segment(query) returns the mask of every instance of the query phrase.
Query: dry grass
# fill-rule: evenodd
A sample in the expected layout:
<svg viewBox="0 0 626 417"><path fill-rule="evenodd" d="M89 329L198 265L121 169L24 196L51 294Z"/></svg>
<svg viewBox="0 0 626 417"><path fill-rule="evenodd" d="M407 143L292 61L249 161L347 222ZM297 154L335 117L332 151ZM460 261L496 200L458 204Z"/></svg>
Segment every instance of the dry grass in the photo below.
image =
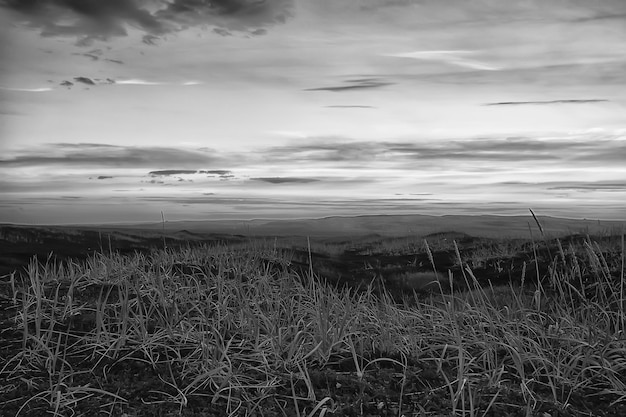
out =
<svg viewBox="0 0 626 417"><path fill-rule="evenodd" d="M149 256L95 255L84 263L31 263L24 280L12 275L11 328L5 329L11 355L1 357L0 388L6 407L17 410L17 415L137 415L146 404L161 406L187 416L201 404L214 410L214 415L367 415L367 410L378 409L382 415L434 415L475 416L498 415L591 415L600 409L606 415L618 415L626 398L626 351L624 301L624 244L622 235L620 252L608 257L606 248L588 238L581 247L559 248L544 284L523 283L521 287L480 288L466 260L458 259L466 267L463 276L450 277L451 286L463 279L472 290L397 303L384 293L378 297L370 291L357 293L320 284L313 276L298 276L286 268L289 254L269 244L230 247L220 246L156 251ZM113 390L118 369L140 369L159 382L158 388L134 392L125 389ZM378 396L366 393L367 382L387 367L393 368L394 395ZM440 397L438 410L418 409L428 387L429 394ZM316 376L330 370L343 376L341 383L321 385ZM353 388L349 404L339 393L341 384Z"/></svg>

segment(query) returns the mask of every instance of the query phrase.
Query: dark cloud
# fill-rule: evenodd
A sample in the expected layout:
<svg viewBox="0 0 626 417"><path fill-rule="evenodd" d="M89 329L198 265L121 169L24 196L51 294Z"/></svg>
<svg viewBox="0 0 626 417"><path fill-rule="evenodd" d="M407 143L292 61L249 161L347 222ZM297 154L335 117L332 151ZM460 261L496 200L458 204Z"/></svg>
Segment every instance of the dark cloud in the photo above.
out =
<svg viewBox="0 0 626 417"><path fill-rule="evenodd" d="M201 170L197 172L201 174L209 174L223 176L230 175L232 171L228 170Z"/></svg>
<svg viewBox="0 0 626 417"><path fill-rule="evenodd" d="M92 60L93 61L97 61L100 59L98 55L93 54L89 53L75 53L72 55L82 56L86 57Z"/></svg>
<svg viewBox="0 0 626 417"><path fill-rule="evenodd" d="M211 24L232 30L253 31L271 25L284 22L291 13L294 0L175 0L168 2L129 0L0 0L0 6L17 12L26 24L41 31L41 36L77 36L79 46L88 46L95 40L107 40L112 37L127 35L127 27L133 27L145 32L143 43L154 45L159 36L197 26ZM165 3L167 5L156 10Z"/></svg>
<svg viewBox="0 0 626 417"><path fill-rule="evenodd" d="M308 183L320 181L317 179L310 178L288 177L259 177L257 178L252 178L250 180L261 181L274 184L293 183Z"/></svg>
<svg viewBox="0 0 626 417"><path fill-rule="evenodd" d="M114 63L119 64L124 64L124 62L120 60L115 59L105 58L102 57L103 53L104 52L100 49L96 49L83 53L73 53L72 55L78 56L82 56L88 58L92 61L98 61L102 59L105 61Z"/></svg>
<svg viewBox="0 0 626 417"><path fill-rule="evenodd" d="M115 80L108 78L104 79L83 77L74 77L74 82L84 84L90 86L115 84ZM71 89L75 84L69 81L65 80L61 82L60 81L59 85Z"/></svg>
<svg viewBox="0 0 626 417"><path fill-rule="evenodd" d="M0 167L58 166L62 167L77 166L102 166L123 168L146 167L189 164L206 165L219 159L212 153L203 151L187 150L175 148L149 147L128 147L111 145L87 143L71 144L57 143L33 149L12 158L0 158Z"/></svg>
<svg viewBox="0 0 626 417"><path fill-rule="evenodd" d="M185 174L194 174L198 172L195 170L160 170L158 171L153 171L149 172L149 175L154 176L167 176Z"/></svg>
<svg viewBox="0 0 626 417"><path fill-rule="evenodd" d="M5 7L19 12L30 26L41 29L42 36L72 35L82 37L78 42L83 45L89 45L95 38L104 40L114 36L122 36L127 34L126 24L154 34L162 34L168 31L169 24L158 19L147 10L141 7L133 0L4 0L0 4Z"/></svg>
<svg viewBox="0 0 626 417"><path fill-rule="evenodd" d="M110 179L115 178L111 176L107 176L101 175L102 176L98 176L97 179L100 180L106 179Z"/></svg>
<svg viewBox="0 0 626 417"><path fill-rule="evenodd" d="M602 99L570 99L566 100L562 100L540 101L524 101L502 102L487 103L483 105L490 106L518 105L538 105L561 104L582 104L603 102L607 102L610 100Z"/></svg>
<svg viewBox="0 0 626 417"><path fill-rule="evenodd" d="M75 77L74 80L75 82L93 86L97 84L91 79L87 77L82 77L82 76L80 77Z"/></svg>
<svg viewBox="0 0 626 417"><path fill-rule="evenodd" d="M142 42L147 45L154 46L156 46L158 42L159 38L158 36L150 35L151 34L147 34L142 37Z"/></svg>
<svg viewBox="0 0 626 417"><path fill-rule="evenodd" d="M229 30L222 28L214 28L212 32L221 36L232 36L232 34Z"/></svg>
<svg viewBox="0 0 626 417"><path fill-rule="evenodd" d="M154 14L157 18L168 22L172 22L185 27L200 24L215 24L233 30L246 30L254 27L258 28L278 23L283 23L290 14L293 6L293 0L175 0Z"/></svg>
<svg viewBox="0 0 626 417"><path fill-rule="evenodd" d="M391 85L394 83L380 81L379 79L373 78L368 78L364 79L360 79L346 80L345 83L346 85L339 86L323 87L311 88L303 90L305 91L322 91L341 92L362 89L366 89L377 88Z"/></svg>

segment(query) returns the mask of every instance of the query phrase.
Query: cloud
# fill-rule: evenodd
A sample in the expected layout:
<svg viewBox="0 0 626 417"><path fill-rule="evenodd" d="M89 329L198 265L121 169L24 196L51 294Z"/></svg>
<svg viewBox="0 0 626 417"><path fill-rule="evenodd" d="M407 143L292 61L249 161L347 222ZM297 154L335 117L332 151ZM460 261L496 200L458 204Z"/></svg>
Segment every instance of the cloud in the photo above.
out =
<svg viewBox="0 0 626 417"><path fill-rule="evenodd" d="M89 53L74 53L73 55L79 56L83 56L88 58L93 61L97 61L100 59L97 55Z"/></svg>
<svg viewBox="0 0 626 417"><path fill-rule="evenodd" d="M156 46L157 45L160 38L157 36L147 34L142 37L142 42L147 45L154 46Z"/></svg>
<svg viewBox="0 0 626 417"><path fill-rule="evenodd" d="M153 177L159 176L164 177L178 175L208 174L209 175L217 175L222 179L226 178L230 178L234 177L230 170L199 170L180 169L176 170L161 170L151 171L147 174Z"/></svg>
<svg viewBox="0 0 626 417"><path fill-rule="evenodd" d="M233 30L246 30L254 27L258 28L278 23L282 23L290 16L293 5L293 0L173 0L167 7L156 12L155 16L160 19L186 26L211 23Z"/></svg>
<svg viewBox="0 0 626 417"><path fill-rule="evenodd" d="M456 140L416 141L356 141L340 137L300 139L306 143L261 148L248 152L218 152L214 150L166 147L117 146L92 143L67 144L63 143L52 144L0 156L0 168L13 167L81 167L152 168L148 175L161 177L196 174L199 178L209 175L230 179L232 172L226 169L206 169L205 167L218 165L236 168L243 178L247 172L257 181L276 183L309 181L316 177L330 175L334 180L355 179L352 175L356 172L375 175L375 169L384 169L387 173L417 168L427 171L447 167L453 169L485 171L491 169L499 172L503 165L520 167L549 167L552 163L556 170L571 167L622 167L626 156L626 141L619 135L589 133L552 138L532 137L493 137ZM261 172L271 173L270 167L282 167L281 175L258 175ZM305 177L292 170L305 165L311 169Z"/></svg>
<svg viewBox="0 0 626 417"><path fill-rule="evenodd" d="M65 87L70 90L76 84L83 84L88 86L107 85L116 84L115 80L108 78L104 79L94 78L93 79L88 77L81 76L79 77L74 77L74 82L68 81L69 80L64 80L59 83L59 86Z"/></svg>
<svg viewBox="0 0 626 417"><path fill-rule="evenodd" d="M92 61L100 61L101 59L104 61L113 63L121 65L125 63L124 62L120 60L107 58L102 58L103 52L101 49L95 49L84 53L73 53L72 55L85 57L91 60Z"/></svg>
<svg viewBox="0 0 626 417"><path fill-rule="evenodd" d="M456 0L448 0L444 2L417 0L344 0L340 2L335 0L326 0L327 3L347 3L352 5L352 13L359 10L369 13L381 9L396 8L396 16L408 16L433 22L445 23L492 22L496 24L514 21L544 21L551 18L567 22L584 22L593 20L622 19L626 16L626 5L623 0L606 0L596 1L574 0L566 0L555 2L547 2L543 0L527 0L519 2L505 2L498 0L482 0L478 1ZM489 31L489 26L484 28Z"/></svg>
<svg viewBox="0 0 626 417"><path fill-rule="evenodd" d="M48 87L32 88L20 88L4 87L0 87L1 90L11 91L20 92L35 92L33 93L46 92L53 91L53 88Z"/></svg>
<svg viewBox="0 0 626 417"><path fill-rule="evenodd" d="M117 80L116 83L122 85L162 85L166 83L158 82L148 81L140 79L129 79L125 80Z"/></svg>
<svg viewBox="0 0 626 417"><path fill-rule="evenodd" d="M164 147L133 147L88 143L69 144L65 143L56 143L24 151L12 157L6 158L0 158L0 167L30 167L39 166L82 167L102 166L119 168L124 167L128 168L161 166L189 164L205 165L219 160L213 152Z"/></svg>
<svg viewBox="0 0 626 417"><path fill-rule="evenodd" d="M129 25L154 34L162 34L168 31L169 24L156 18L146 9L141 7L133 0L85 0L81 1L71 0L6 0L1 4L5 7L19 12L29 26L41 29L41 36L65 36L69 35L81 37L79 43L86 45L90 44L94 39L107 39L113 36L123 36L127 34L126 26Z"/></svg>
<svg viewBox="0 0 626 417"><path fill-rule="evenodd" d="M500 70L500 67L489 64L476 60L468 58L466 57L476 54L476 51L469 51L459 50L447 51L417 51L402 53L383 54L384 56L400 58L406 58L430 61L438 61L453 65L472 69L488 71L493 71Z"/></svg>
<svg viewBox="0 0 626 417"><path fill-rule="evenodd" d="M562 182L547 188L550 190L558 190L581 191L585 192L596 191L621 192L626 192L626 182L611 181L609 182ZM545 185L550 185L554 183L549 183Z"/></svg>
<svg viewBox="0 0 626 417"><path fill-rule="evenodd" d="M82 77L75 77L74 80L75 82L80 83L81 83L92 86L96 85L96 83L91 79L87 77Z"/></svg>
<svg viewBox="0 0 626 417"><path fill-rule="evenodd" d="M415 142L393 141L386 142L360 141L347 142L345 138L332 138L320 139L310 144L281 146L266 149L262 154L266 163L293 163L320 162L350 164L357 166L368 166L374 164L388 163L396 169L404 169L418 160L422 169L450 164L465 163L473 167L478 161L487 161L491 167L499 167L498 162L509 163L534 161L540 164L564 162L568 165L575 162L579 166L593 164L608 164L626 159L626 141L609 136L592 137L588 134L581 137L568 137L544 139L540 137L479 138L463 140L451 140L427 142Z"/></svg>
<svg viewBox="0 0 626 417"><path fill-rule="evenodd" d="M116 84L125 85L142 85L146 86L169 85L174 85L189 86L200 85L204 83L197 81L187 81L175 83L169 82L155 81L151 81L140 79L124 79L115 81Z"/></svg>
<svg viewBox="0 0 626 417"><path fill-rule="evenodd" d="M229 30L222 28L215 28L213 29L213 33L214 33L221 36L232 36L232 34Z"/></svg>
<svg viewBox="0 0 626 417"><path fill-rule="evenodd" d="M195 170L160 170L158 171L152 171L148 173L151 176L167 176L185 174L195 174L198 172Z"/></svg>
<svg viewBox="0 0 626 417"><path fill-rule="evenodd" d="M369 109L373 109L377 108L375 106L359 105L329 105L324 107L329 108L352 108Z"/></svg>
<svg viewBox="0 0 626 417"><path fill-rule="evenodd" d="M610 100L602 99L568 99L566 100L537 101L523 101L505 102L501 102L487 103L483 105L488 106L493 106L516 105L537 105L560 104L583 104L603 102L607 102Z"/></svg>
<svg viewBox="0 0 626 417"><path fill-rule="evenodd" d="M376 78L366 78L364 79L357 79L347 80L344 82L348 85L325 87L321 87L305 89L304 91L323 91L340 92L363 89L367 89L376 88L392 85L394 83L384 82Z"/></svg>
<svg viewBox="0 0 626 417"><path fill-rule="evenodd" d="M232 174L233 173L229 170L201 170L197 172L201 174L207 174L223 176L227 176Z"/></svg>
<svg viewBox="0 0 626 417"><path fill-rule="evenodd" d="M252 178L250 180L261 181L274 184L293 183L307 183L316 182L320 180L312 178L288 177L259 177L257 178Z"/></svg>
<svg viewBox="0 0 626 417"><path fill-rule="evenodd" d="M585 22L601 21L614 20L626 20L626 13L603 13L574 19L571 21L580 23Z"/></svg>
<svg viewBox="0 0 626 417"><path fill-rule="evenodd" d="M282 23L291 15L293 0L175 0L167 2L151 2L132 0L0 0L0 6L15 11L28 26L39 29L42 36L79 36L78 44L84 46L90 45L94 40L107 40L112 37L126 36L128 26L144 31L143 43L155 44L158 37L165 34L184 30L190 27L210 24L227 28L229 30L257 30L267 26Z"/></svg>
<svg viewBox="0 0 626 417"><path fill-rule="evenodd" d="M536 85L553 87L558 86L576 86L597 84L622 86L626 81L626 60L604 60L600 62L592 61L570 62L566 63L552 64L526 62L505 68L498 71L465 71L437 72L425 74L388 73L386 77L417 79L426 82L465 85L473 84L478 85Z"/></svg>

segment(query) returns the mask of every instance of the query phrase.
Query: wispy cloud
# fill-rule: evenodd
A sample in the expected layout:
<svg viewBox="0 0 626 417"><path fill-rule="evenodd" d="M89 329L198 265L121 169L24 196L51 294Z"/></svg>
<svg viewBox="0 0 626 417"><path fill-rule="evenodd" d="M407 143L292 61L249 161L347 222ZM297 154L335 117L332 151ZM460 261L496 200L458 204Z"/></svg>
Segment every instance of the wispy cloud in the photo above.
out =
<svg viewBox="0 0 626 417"><path fill-rule="evenodd" d="M588 192L593 191L622 192L626 192L626 182L615 181L605 182L601 182L591 181L587 182L579 181L564 181L562 182L546 184L548 190L563 190Z"/></svg>
<svg viewBox="0 0 626 417"><path fill-rule="evenodd" d="M193 80L189 81L177 82L155 81L144 80L144 79L133 78L131 79L126 79L116 80L115 83L121 85L143 85L147 86L168 85L191 86L199 85L203 84L202 82Z"/></svg>
<svg viewBox="0 0 626 417"><path fill-rule="evenodd" d="M211 152L206 151L165 147L130 147L90 143L69 144L63 143L57 143L34 148L11 157L0 157L0 167L56 166L64 167L81 166L139 167L170 166L176 164L197 164L201 166L220 160Z"/></svg>
<svg viewBox="0 0 626 417"><path fill-rule="evenodd" d="M436 61L445 63L456 66L478 70L491 71L499 70L502 68L497 66L477 60L471 58L472 55L477 55L476 51L453 50L449 51L443 50L438 51L418 51L399 53L384 54L384 56L399 58L406 58L429 61Z"/></svg>
<svg viewBox="0 0 626 417"><path fill-rule="evenodd" d="M613 20L622 20L626 19L626 13L622 12L612 13L600 13L588 16L572 19L573 22L579 22L577 23L586 22L602 21Z"/></svg>
<svg viewBox="0 0 626 417"><path fill-rule="evenodd" d="M194 86L203 84L203 82L193 80L180 82L158 81L153 81L136 78L114 80L113 78L92 78L84 76L78 76L73 78L73 81L64 80L59 83L59 86L70 89L76 84L82 84L90 87L94 87L104 85L111 85L115 84L120 85L130 85L153 86L162 86L166 85L173 86ZM23 89L11 89L15 91L27 91ZM45 91L50 91L54 90L51 88L46 88ZM40 90L44 91L43 89L36 89Z"/></svg>
<svg viewBox="0 0 626 417"><path fill-rule="evenodd" d="M125 85L163 85L167 83L162 82L150 81L139 79L124 79L122 80L118 80L117 79L116 84Z"/></svg>
<svg viewBox="0 0 626 417"><path fill-rule="evenodd" d="M316 182L320 179L311 178L291 177L260 177L258 178L251 178L251 180L260 181L269 183L273 184L296 183L303 184L307 183Z"/></svg>
<svg viewBox="0 0 626 417"><path fill-rule="evenodd" d="M32 92L36 93L53 91L55 89L48 87L28 88L20 88L6 87L0 86L0 89L8 91L23 92Z"/></svg>
<svg viewBox="0 0 626 417"><path fill-rule="evenodd" d="M87 52L73 53L72 55L85 57L92 61L98 61L103 60L101 61L109 62L121 65L125 63L119 59L105 58L103 55L104 53L102 49L94 49Z"/></svg>
<svg viewBox="0 0 626 417"><path fill-rule="evenodd" d="M390 82L386 82L376 78L365 78L363 79L354 79L344 81L345 85L324 87L310 88L303 90L306 91L320 91L341 92L364 89L380 88L386 86L394 84Z"/></svg>
<svg viewBox="0 0 626 417"><path fill-rule="evenodd" d="M361 105L329 105L324 107L328 108L332 108L349 109L353 108L360 109L373 109L377 108L375 106Z"/></svg>
<svg viewBox="0 0 626 417"><path fill-rule="evenodd" d="M604 102L608 102L610 100L602 99L567 99L563 100L536 101L523 101L501 102L487 103L483 105L490 106L494 106L517 105L538 105L561 104L584 104Z"/></svg>
<svg viewBox="0 0 626 417"><path fill-rule="evenodd" d="M626 81L626 60L620 59L596 61L586 61L578 58L578 62L567 62L563 63L534 61L526 63L516 63L496 71L460 71L438 72L414 75L408 74L385 74L389 77L414 79L418 78L422 81L463 85L537 85L554 87L559 86L608 85L622 86Z"/></svg>

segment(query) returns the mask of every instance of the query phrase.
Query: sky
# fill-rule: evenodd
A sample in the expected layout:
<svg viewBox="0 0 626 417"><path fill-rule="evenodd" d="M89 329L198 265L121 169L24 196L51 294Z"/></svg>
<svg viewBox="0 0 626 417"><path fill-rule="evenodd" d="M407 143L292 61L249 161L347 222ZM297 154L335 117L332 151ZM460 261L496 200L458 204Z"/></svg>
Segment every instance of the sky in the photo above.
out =
<svg viewBox="0 0 626 417"><path fill-rule="evenodd" d="M97 0L0 0L0 217L0 222L35 224L137 222L186 219L199 220L314 217L369 214L527 214L530 207L539 215L626 220L626 2L622 0L531 0L508 2L497 0Z"/></svg>

